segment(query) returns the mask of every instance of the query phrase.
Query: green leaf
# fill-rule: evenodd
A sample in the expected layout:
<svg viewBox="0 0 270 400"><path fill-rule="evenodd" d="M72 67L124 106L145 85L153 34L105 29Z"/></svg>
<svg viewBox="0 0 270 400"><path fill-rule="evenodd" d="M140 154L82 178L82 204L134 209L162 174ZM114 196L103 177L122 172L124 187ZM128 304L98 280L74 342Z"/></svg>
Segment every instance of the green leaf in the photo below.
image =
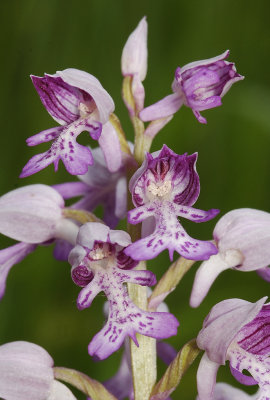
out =
<svg viewBox="0 0 270 400"><path fill-rule="evenodd" d="M149 310L156 310L159 304L173 291L174 291L177 286L185 274L191 267L195 262L194 260L188 260L182 257L181 257L176 261L174 262L162 277L156 286L148 301L148 306Z"/></svg>
<svg viewBox="0 0 270 400"><path fill-rule="evenodd" d="M155 386L152 391L150 398L150 400L163 400L167 399L170 395L176 388L179 384L183 375L197 357L201 350L197 346L196 339L194 339L184 345L175 358L171 363L167 369L164 375L160 380Z"/></svg>
<svg viewBox="0 0 270 400"><path fill-rule="evenodd" d="M63 381L70 384L92 398L92 400L117 400L101 383L93 379L82 373L75 370L61 367L54 367L54 375L56 379Z"/></svg>

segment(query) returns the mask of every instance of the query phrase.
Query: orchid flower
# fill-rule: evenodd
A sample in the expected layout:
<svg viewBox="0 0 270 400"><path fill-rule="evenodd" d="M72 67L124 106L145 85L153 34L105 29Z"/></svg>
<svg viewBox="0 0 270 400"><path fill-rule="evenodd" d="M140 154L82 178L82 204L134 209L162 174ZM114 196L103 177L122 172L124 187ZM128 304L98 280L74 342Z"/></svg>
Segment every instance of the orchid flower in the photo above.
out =
<svg viewBox="0 0 270 400"><path fill-rule="evenodd" d="M197 158L197 153L190 155L178 155L165 145L163 145L162 150L152 154L147 153L145 161L139 170L137 170L130 181L130 191L132 194L133 203L136 208L128 212L128 223L135 224L146 220L150 217L155 217L156 225L154 232L130 245L125 251L126 254L136 260L146 260L154 258L165 249L168 249L171 261L175 250L185 258L195 260L204 260L217 253L217 250L213 243L192 239L185 231L178 220L178 216L188 219L195 222L205 222L215 217L220 210L213 209L206 211L199 210L192 207L199 195L200 187L199 178L195 166Z"/></svg>
<svg viewBox="0 0 270 400"><path fill-rule="evenodd" d="M81 182L70 182L54 185L54 189L60 193L64 199L69 199L75 197L82 196L82 198L71 206L71 208L82 209L89 211L93 211L98 205L102 204L104 208L104 212L103 221L111 228L115 228L120 219L124 218L126 214L127 202L127 185L125 171L124 167L113 173L108 171L103 154L100 148L96 148L92 150L94 162L94 166L89 166L87 174L77 176Z"/></svg>
<svg viewBox="0 0 270 400"><path fill-rule="evenodd" d="M109 119L110 114L114 111L114 102L110 96L95 77L83 71L75 69L67 69L52 75L47 74L43 77L32 76L33 83L44 106L55 121L57 121L61 126L45 130L27 139L28 146L34 146L44 142L53 141L51 148L46 152L36 155L30 159L23 169L20 177L26 177L35 173L53 163L57 172L59 160L61 159L69 173L73 175L85 174L88 170L88 166L93 164L93 157L89 148L81 145L76 140L79 134L84 131L88 131L93 140L98 140L104 154L109 169L112 171L118 170L121 164L121 150L117 134Z"/></svg>
<svg viewBox="0 0 270 400"><path fill-rule="evenodd" d="M269 360L270 350L269 332L270 316L270 304L265 304L266 296L254 304L240 299L231 299L223 301L214 306L204 321L202 330L198 333L197 342L198 346L205 351L200 363L197 374L197 380L199 400L209 400L214 399L214 391L217 371L220 365L225 365L226 360L229 361L232 374L239 382L245 385L251 385L258 384L260 389L255 398L257 400L269 400L270 396L270 364ZM243 374L244 369L249 372L249 376Z"/></svg>
<svg viewBox="0 0 270 400"><path fill-rule="evenodd" d="M223 271L230 268L242 271L251 271L256 270L258 274L266 280L270 282L270 270L268 266L270 262L270 250L269 246L270 232L270 214L263 211L252 209L236 209L225 214L217 223L213 233L213 236L218 249L218 254L211 256L209 260L202 263L197 271L194 282L190 302L191 307L198 307L207 294L212 284L219 274Z"/></svg>
<svg viewBox="0 0 270 400"><path fill-rule="evenodd" d="M86 223L80 228L77 238L77 244L69 256L69 261L72 266L72 278L76 284L83 287L78 297L77 305L80 310L89 307L97 294L103 290L109 302L109 316L106 324L101 331L97 333L90 343L88 349L89 354L103 360L120 348L126 336L130 336L137 345L136 333L160 339L169 337L176 334L178 323L174 316L169 313L143 311L133 304L123 284L127 282L147 286L153 286L156 282L153 272L131 269L138 263L124 254L123 249L131 243L129 235L123 231L114 231L99 223Z"/></svg>
<svg viewBox="0 0 270 400"><path fill-rule="evenodd" d="M145 79L147 71L147 24L145 16L140 22L135 30L131 34L128 39L123 49L121 61L121 65L122 73L124 77L129 76L132 78L131 85L131 90L135 104L132 108L131 105L125 102L131 116L133 116L142 110L144 106L145 91L142 82Z"/></svg>
<svg viewBox="0 0 270 400"><path fill-rule="evenodd" d="M64 205L64 201L61 195L54 189L45 185L37 184L23 187L12 191L0 197L0 232L6 236L21 242L5 249L0 250L0 299L4 296L7 276L12 266L24 259L27 255L35 250L37 244L41 244L58 238L63 239L74 245L78 231L78 228L76 224L62 216L62 212Z"/></svg>
<svg viewBox="0 0 270 400"><path fill-rule="evenodd" d="M167 117L178 111L183 104L191 108L195 116L200 123L207 123L206 119L200 115L200 111L216 107L221 105L221 99L235 82L245 78L237 73L234 64L224 60L230 55L228 50L216 57L190 63L181 68L179 66L175 72L175 76L172 85L173 94L167 96L156 103L146 108L140 112L140 118L144 121L151 121Z"/></svg>
<svg viewBox="0 0 270 400"><path fill-rule="evenodd" d="M54 380L53 369L53 360L47 352L41 347L32 343L19 341L17 342L11 342L0 346L0 397L8 400L76 400L71 391L63 384L58 381Z"/></svg>

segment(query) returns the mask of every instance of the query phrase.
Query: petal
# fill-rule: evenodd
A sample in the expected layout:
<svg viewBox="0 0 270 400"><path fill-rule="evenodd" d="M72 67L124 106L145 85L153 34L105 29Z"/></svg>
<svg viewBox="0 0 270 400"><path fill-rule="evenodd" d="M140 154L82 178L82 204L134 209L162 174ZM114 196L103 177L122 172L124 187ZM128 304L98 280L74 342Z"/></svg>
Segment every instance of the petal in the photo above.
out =
<svg viewBox="0 0 270 400"><path fill-rule="evenodd" d="M79 231L79 233L77 239L77 244L87 248L92 249L94 245L95 241L106 242L107 242L108 236L110 230L109 227L105 226L104 224L93 222L89 223L87 223L82 226Z"/></svg>
<svg viewBox="0 0 270 400"><path fill-rule="evenodd" d="M225 59L229 56L229 50L226 50L225 52L215 57L203 60L192 62L188 64L181 68L181 72L182 74L186 71L192 68L194 68L200 66L200 67L203 66L210 64L212 64Z"/></svg>
<svg viewBox="0 0 270 400"><path fill-rule="evenodd" d="M167 96L161 100L152 105L145 108L140 112L139 116L142 121L151 121L167 117L172 115L179 110L181 106L182 106L184 101L182 96L177 93L174 93Z"/></svg>
<svg viewBox="0 0 270 400"><path fill-rule="evenodd" d="M110 172L118 171L121 166L122 162L122 155L121 151L120 144L117 133L112 124L109 122L104 125L103 124L102 133L99 139L99 144L102 150L108 168Z"/></svg>
<svg viewBox="0 0 270 400"><path fill-rule="evenodd" d="M72 268L78 267L83 260L87 253L85 248L84 247L80 245L76 245L71 251L69 254L68 258L68 262L74 267ZM77 239L78 241L78 238Z"/></svg>
<svg viewBox="0 0 270 400"><path fill-rule="evenodd" d="M90 187L86 184L82 182L68 182L66 183L53 185L52 187L65 199L69 199L75 197L84 195L88 192L89 188Z"/></svg>
<svg viewBox="0 0 270 400"><path fill-rule="evenodd" d="M210 360L205 352L199 364L197 375L197 386L199 398L201 400L208 400L213 399L214 390L216 382L216 377L219 366L219 364Z"/></svg>
<svg viewBox="0 0 270 400"><path fill-rule="evenodd" d="M118 400L123 400L127 398L131 398L133 391L132 375L129 364L127 358L126 352L124 352L121 361L119 369L113 377L105 381L103 384L109 392L113 394Z"/></svg>
<svg viewBox="0 0 270 400"><path fill-rule="evenodd" d="M64 82L71 86L79 89L87 93L92 97L95 102L99 115L99 121L103 124L107 122L111 113L114 111L114 103L111 97L108 93L102 86L98 80L92 75L86 72L76 69L71 68L61 71L57 71L57 75L61 77Z"/></svg>
<svg viewBox="0 0 270 400"><path fill-rule="evenodd" d="M141 222L150 217L155 215L154 212L155 211L154 207L151 207L151 205L143 205L132 210L128 211L128 222L131 224L136 224Z"/></svg>
<svg viewBox="0 0 270 400"><path fill-rule="evenodd" d="M24 259L27 255L35 250L36 246L37 245L23 243L19 243L12 246L2 250L0 250L0 298L1 300L5 292L6 282L7 277L10 270L12 266L18 263Z"/></svg>
<svg viewBox="0 0 270 400"><path fill-rule="evenodd" d="M257 399L257 393L253 394L255 395L250 395L237 388L233 387L228 384L224 383L217 383L214 390L214 395L213 399L216 400L246 400Z"/></svg>
<svg viewBox="0 0 270 400"><path fill-rule="evenodd" d="M263 211L251 209L239 209L228 212L218 222L214 230L214 237L218 242L219 251L223 252L229 249L235 248L240 250L244 257L243 262L239 268L240 270L247 271L259 269L267 266L270 262L270 249L268 245L270 236L270 214Z"/></svg>
<svg viewBox="0 0 270 400"><path fill-rule="evenodd" d="M32 81L37 91L44 106L49 113L59 124L63 125L71 123L79 118L79 110L78 110L80 95L78 89L64 82L58 74L52 75L48 75L46 73L44 77L31 76Z"/></svg>
<svg viewBox="0 0 270 400"><path fill-rule="evenodd" d="M58 192L49 186L37 184L27 186L11 191L0 198L0 232L5 235L19 241L23 241L29 243L40 243L54 238L57 224L62 219L62 209L64 205L63 199Z"/></svg>
<svg viewBox="0 0 270 400"><path fill-rule="evenodd" d="M119 272L120 276L121 276L122 282L127 282L140 285L143 286L152 286L156 284L157 283L155 275L150 271L146 270L147 271L141 270L127 270Z"/></svg>
<svg viewBox="0 0 270 400"><path fill-rule="evenodd" d="M214 218L220 211L221 210L215 209L211 209L207 211L205 211L186 206L179 206L179 205L175 207L177 214L179 217L183 217L197 223L201 222L205 222Z"/></svg>
<svg viewBox="0 0 270 400"><path fill-rule="evenodd" d="M254 304L240 299L233 299L225 300L215 305L211 310L204 322L203 327L197 338L197 343L200 348L206 350L208 356L211 360L220 364L225 364L225 362L227 351L231 343L243 326L253 320L260 311L266 299L266 296Z"/></svg>
<svg viewBox="0 0 270 400"><path fill-rule="evenodd" d="M26 342L12 342L0 346L0 396L9 400L27 400L32 399L39 400L43 400L48 397L51 385L53 381L53 360L45 350L35 344Z"/></svg>
<svg viewBox="0 0 270 400"><path fill-rule="evenodd" d="M219 274L225 270L231 268L235 267L241 263L243 259L242 255L239 251L235 250L229 250L224 254L220 254L212 255L209 260L203 262L197 271L195 277L194 281L191 295L190 300L190 307L198 307L201 303L207 294L211 286Z"/></svg>
<svg viewBox="0 0 270 400"><path fill-rule="evenodd" d="M115 215L120 219L124 218L126 216L127 206L127 180L125 176L121 176L117 181L115 191Z"/></svg>
<svg viewBox="0 0 270 400"><path fill-rule="evenodd" d="M161 129L163 129L164 126L172 120L173 116L174 115L170 115L170 116L152 121L147 127L144 133L147 136L145 137L149 137L153 139Z"/></svg>
<svg viewBox="0 0 270 400"><path fill-rule="evenodd" d="M55 245L53 253L54 258L59 261L68 261L68 256L70 252L74 246L70 243L65 240L63 240L59 239L55 241Z"/></svg>
<svg viewBox="0 0 270 400"><path fill-rule="evenodd" d="M202 117L202 116L199 111L192 109L194 110L192 110L194 114L198 121L199 122L203 124L206 124L207 122L206 118Z"/></svg>
<svg viewBox="0 0 270 400"><path fill-rule="evenodd" d="M259 276L265 280L265 281L270 282L270 268L268 267L263 268L259 269L256 271Z"/></svg>
<svg viewBox="0 0 270 400"><path fill-rule="evenodd" d="M242 384L246 385L247 386L253 385L257 385L258 383L253 377L249 375L245 375L240 372L236 369L234 369L230 364L230 369L232 374L236 380Z"/></svg>
<svg viewBox="0 0 270 400"><path fill-rule="evenodd" d="M20 173L20 178L24 178L32 175L40 171L48 166L56 160L57 162L55 170L56 169L57 170L58 161L60 157L53 158L50 151L46 151L46 152L38 154L32 157L23 168L21 174Z"/></svg>
<svg viewBox="0 0 270 400"><path fill-rule="evenodd" d="M132 32L127 41L123 49L121 61L121 66L123 76L138 74L141 82L145 79L147 70L147 26L146 17L143 17L136 29Z"/></svg>
<svg viewBox="0 0 270 400"><path fill-rule="evenodd" d="M103 287L100 282L100 278L98 274L96 274L89 284L81 290L78 296L77 302L77 306L79 310L82 310L89 307L94 299L97 295L99 293L103 290Z"/></svg>
<svg viewBox="0 0 270 400"><path fill-rule="evenodd" d="M76 400L75 396L72 393L65 385L58 381L54 380L51 386L50 391L49 397L45 400Z"/></svg>
<svg viewBox="0 0 270 400"><path fill-rule="evenodd" d="M264 358L247 352L238 346L233 343L228 350L228 354L227 356L230 362L230 366L240 372L241 374L243 370L247 370L258 384L261 390L260 396L255 398L263 400L269 398L270 394L270 381L269 376L270 368L270 364L267 358ZM250 384L250 380L248 380L248 384ZM237 378L240 376L238 374ZM242 377L243 380L243 374Z"/></svg>
<svg viewBox="0 0 270 400"><path fill-rule="evenodd" d="M28 146L35 146L42 143L57 139L60 134L63 130L64 128L60 126L61 127L56 127L45 130L37 134L30 137L26 140Z"/></svg>

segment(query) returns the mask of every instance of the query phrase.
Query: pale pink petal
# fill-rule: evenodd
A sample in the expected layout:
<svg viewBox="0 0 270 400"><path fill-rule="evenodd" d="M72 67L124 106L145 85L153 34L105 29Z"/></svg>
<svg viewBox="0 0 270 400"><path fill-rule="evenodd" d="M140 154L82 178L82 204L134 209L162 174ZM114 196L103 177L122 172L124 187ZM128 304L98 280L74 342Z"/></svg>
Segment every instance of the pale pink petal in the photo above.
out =
<svg viewBox="0 0 270 400"><path fill-rule="evenodd" d="M216 377L219 366L219 364L210 360L205 352L200 362L199 367L197 373L197 384L198 394L199 400L209 400L214 399L213 394L214 396L214 390L216 382Z"/></svg>
<svg viewBox="0 0 270 400"><path fill-rule="evenodd" d="M109 121L103 126L101 135L98 141L103 153L108 168L110 172L114 172L118 171L121 166L122 162L122 155L121 151L120 144L117 133L113 126Z"/></svg>
<svg viewBox="0 0 270 400"><path fill-rule="evenodd" d="M180 109L180 108L183 104L184 100L182 96L181 97L178 93L174 93L172 94L167 96L153 105L147 107L141 111L139 115L142 120L145 121L151 121L171 116L172 115Z"/></svg>
<svg viewBox="0 0 270 400"><path fill-rule="evenodd" d="M50 391L49 397L45 400L76 400L75 396L72 393L65 385L58 381L54 380L51 386Z"/></svg>
<svg viewBox="0 0 270 400"><path fill-rule="evenodd" d="M48 186L39 184L35 184L16 189L4 195L0 199L0 232L3 234L16 240L28 243L40 243L48 240L54 238L56 226L62 217L62 209L64 205L64 200L56 190Z"/></svg>
<svg viewBox="0 0 270 400"><path fill-rule="evenodd" d="M190 300L190 307L198 307L201 303L207 294L211 286L219 274L225 270L240 265L243 260L242 254L238 251L232 249L221 255L221 254L212 255L208 260L203 262L197 271L195 277L194 281L191 295Z"/></svg>
<svg viewBox="0 0 270 400"><path fill-rule="evenodd" d="M45 400L49 395L50 389L53 382L53 360L43 348L32 343L24 342L12 342L0 346L0 397L10 400L27 400L31 399L40 400Z"/></svg>

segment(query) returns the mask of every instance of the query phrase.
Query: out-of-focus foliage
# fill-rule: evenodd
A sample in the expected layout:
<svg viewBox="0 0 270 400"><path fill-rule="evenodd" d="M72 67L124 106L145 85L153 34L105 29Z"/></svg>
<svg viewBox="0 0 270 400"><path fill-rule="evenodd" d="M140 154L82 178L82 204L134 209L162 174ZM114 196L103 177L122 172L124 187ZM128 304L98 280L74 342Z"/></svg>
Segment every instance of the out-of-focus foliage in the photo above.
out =
<svg viewBox="0 0 270 400"><path fill-rule="evenodd" d="M96 76L115 100L116 114L120 117L128 138L132 140L132 130L121 97L120 55L126 39L142 17L146 14L149 25L149 67L145 85L147 106L171 92L170 88L175 68L192 61L212 57L221 53L228 48L232 51L229 60L235 62L239 73L245 75L246 79L235 85L224 98L222 107L204 112L209 124L205 126L199 124L189 109L183 108L157 137L152 150L158 150L164 142L177 153L199 151L198 170L201 181L201 195L196 207L204 209L220 208L222 215L231 209L249 207L270 211L270 88L269 59L270 49L269 0L254 2L228 0L190 1L173 0L148 2L142 0L130 1L85 0L80 2L73 0L49 0L42 2L35 0L1 1L1 76L1 120L0 195L24 184L37 183L53 184L71 180L62 166L56 175L51 167L22 181L18 177L22 168L31 156L48 148L48 143L36 149L26 146L24 139L42 130L56 125L42 105L29 78L30 74L40 75L71 67L82 69ZM70 279L68 263L57 263L52 256L52 246L40 248L12 270L8 279L6 295L0 305L0 343L19 339L32 341L44 347L54 357L56 365L79 369L95 379L103 380L112 375L119 358L119 353L100 363L96 363L87 355L87 344L103 323L102 307L105 296L99 296L90 309L79 312L76 308L76 298L79 290ZM181 282L180 286L168 298L169 307L180 321L179 335L169 341L179 349L197 333L206 314L215 303L229 297L239 297L253 302L269 292L269 284L261 280L254 272L246 273L227 271L218 278L203 304L196 310L190 309L188 303L192 282L196 268L196 263ZM171 398L189 400L195 399L195 363ZM202 239L210 239L215 220L202 225L183 223L189 233ZM158 276L170 265L167 253L148 263ZM233 380L221 367L219 380ZM12 242L0 237L0 249ZM89 138L84 134L85 141Z"/></svg>

